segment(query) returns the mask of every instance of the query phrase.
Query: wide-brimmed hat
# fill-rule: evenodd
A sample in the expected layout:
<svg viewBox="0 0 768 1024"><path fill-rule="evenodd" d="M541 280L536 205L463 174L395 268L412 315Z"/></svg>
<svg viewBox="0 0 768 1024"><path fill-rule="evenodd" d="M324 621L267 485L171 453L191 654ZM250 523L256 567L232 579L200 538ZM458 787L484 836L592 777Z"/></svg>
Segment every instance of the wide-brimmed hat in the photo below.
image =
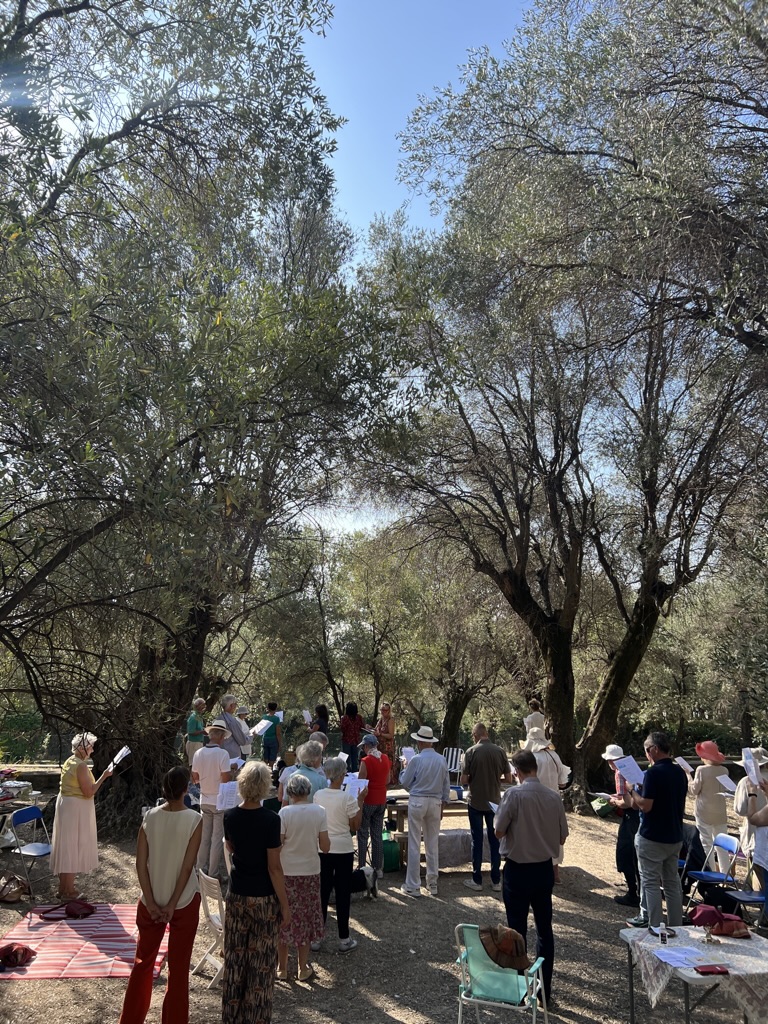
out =
<svg viewBox="0 0 768 1024"><path fill-rule="evenodd" d="M479 927L479 937L486 952L492 961L502 967L525 971L530 967L531 963L526 952L525 941L518 932L503 925L484 925Z"/></svg>
<svg viewBox="0 0 768 1024"><path fill-rule="evenodd" d="M221 719L216 719L203 730L208 734L214 729L221 730L224 734L224 739L227 739L231 737L231 733L225 721Z"/></svg>
<svg viewBox="0 0 768 1024"><path fill-rule="evenodd" d="M717 743L711 740L705 740L695 745L695 750L697 755L702 758L719 764L724 762L726 758L719 750Z"/></svg>
<svg viewBox="0 0 768 1024"><path fill-rule="evenodd" d="M768 750L763 747L758 747L754 748L749 748L752 754L754 760L758 767L768 764ZM735 763L745 767L744 759L739 759Z"/></svg>
<svg viewBox="0 0 768 1024"><path fill-rule="evenodd" d="M606 760L616 760L625 756L623 749L619 744L608 744L601 757Z"/></svg>
<svg viewBox="0 0 768 1024"><path fill-rule="evenodd" d="M533 727L528 731L525 744L523 749L534 753L548 748L551 744L547 738L543 729L539 727Z"/></svg>
<svg viewBox="0 0 768 1024"><path fill-rule="evenodd" d="M365 734L361 741L363 745L371 746L378 745L378 739L375 735L371 734Z"/></svg>
<svg viewBox="0 0 768 1024"><path fill-rule="evenodd" d="M419 742L433 744L439 742L439 737L435 736L431 727L425 726L421 726L418 731L418 732L410 734L411 738Z"/></svg>
<svg viewBox="0 0 768 1024"><path fill-rule="evenodd" d="M245 715L249 714L249 710L246 706L241 706L236 709L236 716Z"/></svg>

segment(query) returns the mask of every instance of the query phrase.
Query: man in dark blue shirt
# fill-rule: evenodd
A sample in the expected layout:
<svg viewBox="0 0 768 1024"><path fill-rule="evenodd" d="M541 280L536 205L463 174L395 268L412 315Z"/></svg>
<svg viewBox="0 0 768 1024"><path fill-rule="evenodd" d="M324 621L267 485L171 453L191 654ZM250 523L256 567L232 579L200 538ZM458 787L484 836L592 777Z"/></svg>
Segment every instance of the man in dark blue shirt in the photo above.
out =
<svg viewBox="0 0 768 1024"><path fill-rule="evenodd" d="M646 772L641 794L632 788L626 796L627 806L640 810L641 818L636 843L644 903L648 923L655 927L662 922L662 887L667 907L667 925L682 925L682 890L678 869L678 860L683 838L683 818L688 785L687 775L671 758L671 740L664 732L651 732L643 747L651 765ZM632 923L644 924L642 915Z"/></svg>

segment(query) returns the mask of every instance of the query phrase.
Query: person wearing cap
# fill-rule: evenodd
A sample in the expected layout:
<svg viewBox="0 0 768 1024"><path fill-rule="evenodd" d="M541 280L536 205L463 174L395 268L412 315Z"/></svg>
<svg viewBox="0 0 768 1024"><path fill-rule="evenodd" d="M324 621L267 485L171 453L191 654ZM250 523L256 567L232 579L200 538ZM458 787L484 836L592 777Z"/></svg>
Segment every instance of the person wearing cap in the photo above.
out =
<svg viewBox="0 0 768 1024"><path fill-rule="evenodd" d="M191 767L195 752L203 746L205 741L205 723L203 718L206 708L206 703L204 699L197 696L192 702L192 710L187 720L186 727L186 741L185 748L188 762Z"/></svg>
<svg viewBox="0 0 768 1024"><path fill-rule="evenodd" d="M437 895L438 889L439 860L438 845L440 824L443 810L450 798L450 784L446 758L434 751L434 745L440 741L429 726L421 726L417 732L410 734L420 750L409 762L400 779L401 785L409 792L408 809L408 863L405 883L401 887L402 893L414 897L421 896L420 866L421 842L423 837L426 859L426 886L431 895Z"/></svg>
<svg viewBox="0 0 768 1024"><path fill-rule="evenodd" d="M476 892L483 889L482 877L483 849L484 830L487 834L490 856L491 889L495 891L501 891L501 859L498 840L493 829L494 812L491 804L499 805L501 800L500 782L502 778L508 783L512 784L512 776L506 752L490 740L485 723L478 722L473 726L472 735L475 744L465 752L460 780L462 785L469 787L468 814L471 837L472 877L464 880L464 885Z"/></svg>
<svg viewBox="0 0 768 1024"><path fill-rule="evenodd" d="M634 927L658 926L662 920L662 889L667 907L667 925L674 926L682 925L682 889L678 866L678 861L683 839L683 819L688 786L685 772L671 759L671 740L665 732L655 731L649 734L644 744L644 751L651 765L645 773L641 793L628 785L624 804L640 811L641 817L636 844L642 888L642 897L646 910L629 922Z"/></svg>
<svg viewBox="0 0 768 1024"><path fill-rule="evenodd" d="M229 753L222 746L230 734L223 719L218 719L205 729L210 742L195 753L191 770L192 779L200 788L200 798L203 826L201 841L196 865L198 870L226 881L219 873L220 865L223 857L224 811L217 809L217 800L220 784L231 781L232 777Z"/></svg>
<svg viewBox="0 0 768 1024"><path fill-rule="evenodd" d="M614 897L615 902L624 906L639 907L641 903L639 870L635 845L635 839L640 823L640 814L638 810L626 806L625 801L627 790L626 781L614 762L625 756L623 749L619 744L609 744L601 756L614 772L615 794L610 801L621 818L617 836L615 856L617 871L624 876L627 886L627 894Z"/></svg>
<svg viewBox="0 0 768 1024"><path fill-rule="evenodd" d="M379 879L383 877L383 827L386 803L387 785L391 769L390 759L378 749L378 740L374 734L366 734L362 741L363 752L357 778L368 780L360 825L358 831L358 865L362 867L366 865L367 850L370 835L371 863Z"/></svg>
<svg viewBox="0 0 768 1024"><path fill-rule="evenodd" d="M546 1000L550 1001L555 948L552 924L552 893L554 885L554 861L568 835L568 827L562 802L559 794L544 786L537 777L538 767L533 751L519 750L510 761L520 783L505 792L495 818L495 832L501 843L501 854L505 861L503 873L503 894L508 926L518 932L527 941L528 910L533 912L537 935L537 955L545 959L542 970Z"/></svg>
<svg viewBox="0 0 768 1024"><path fill-rule="evenodd" d="M241 722L245 729L249 742L240 744L241 759L246 760L252 754L252 742L249 727L246 718L249 712L247 707L241 706L236 709L236 717Z"/></svg>
<svg viewBox="0 0 768 1024"><path fill-rule="evenodd" d="M537 776L540 782L548 788L558 793L567 786L571 770L569 766L565 766L552 746L550 739L546 737L544 729L534 726L528 732L524 749L529 750L534 754L537 764ZM563 848L553 861L555 884L560 882L559 867L563 860Z"/></svg>
<svg viewBox="0 0 768 1024"><path fill-rule="evenodd" d="M745 855L752 858L754 873L764 894L766 890L765 866L759 861L767 859L761 853L762 840L768 837L768 831L755 826L750 820L750 816L762 811L768 804L768 800L762 789L755 786L747 775L738 782L734 798L734 812L743 819L740 831L741 848ZM768 783L768 751L763 747L750 748L754 762L763 781ZM735 762L745 769L744 759Z"/></svg>
<svg viewBox="0 0 768 1024"><path fill-rule="evenodd" d="M727 851L718 849L710 853L715 837L719 834L728 832L727 811L724 793L718 777L726 773L722 766L725 760L715 741L706 740L695 745L696 754L702 759L703 764L697 767L694 774L689 776L688 787L689 791L694 798L694 817L703 848L707 854L705 869L727 872L730 859Z"/></svg>

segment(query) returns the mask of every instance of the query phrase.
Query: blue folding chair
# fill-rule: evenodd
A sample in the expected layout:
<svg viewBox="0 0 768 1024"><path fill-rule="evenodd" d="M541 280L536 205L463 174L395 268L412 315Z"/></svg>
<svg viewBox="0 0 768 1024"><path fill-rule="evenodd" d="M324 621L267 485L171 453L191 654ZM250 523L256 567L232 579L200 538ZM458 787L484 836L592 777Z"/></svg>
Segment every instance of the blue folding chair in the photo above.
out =
<svg viewBox="0 0 768 1024"><path fill-rule="evenodd" d="M532 1014L532 1024L536 1023L540 997L544 1024L549 1021L544 990L542 969L544 960L540 957L523 973L499 966L491 960L481 942L478 925L460 924L455 927L455 934L460 972L458 1024L462 1024L464 1006L474 1005L478 1024L482 1024L478 1007L483 1006L497 1010L501 1008Z"/></svg>
<svg viewBox="0 0 768 1024"><path fill-rule="evenodd" d="M705 863L709 862L711 854L718 850L725 851L730 856L726 872L704 870L694 871L688 871L687 877L694 881L686 907L686 911L690 908L695 896L699 893L701 885L722 885L735 889L737 885L734 872L734 867L740 848L740 844L737 838L724 833L716 834L711 848L707 851Z"/></svg>
<svg viewBox="0 0 768 1024"><path fill-rule="evenodd" d="M50 838L44 822L41 809L36 806L30 806L15 811L11 816L11 829L14 835L15 845L11 850L11 854L20 856L23 869L31 896L33 893L32 881L27 864L27 858L34 862L50 856L51 850ZM42 829L46 842L23 842L24 835L19 833L19 827L28 826L27 830L32 832L31 838L35 840L38 826Z"/></svg>
<svg viewBox="0 0 768 1024"><path fill-rule="evenodd" d="M765 915L766 898L765 893L748 890L728 890L728 897L736 902L745 912L754 911L758 912L755 920L748 922L754 925L758 925Z"/></svg>

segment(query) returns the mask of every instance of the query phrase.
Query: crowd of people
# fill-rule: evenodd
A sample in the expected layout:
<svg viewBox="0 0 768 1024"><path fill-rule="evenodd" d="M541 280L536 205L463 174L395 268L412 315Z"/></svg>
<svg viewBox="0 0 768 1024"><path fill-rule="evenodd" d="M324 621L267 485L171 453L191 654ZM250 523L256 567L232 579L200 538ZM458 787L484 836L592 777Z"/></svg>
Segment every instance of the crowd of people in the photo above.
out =
<svg viewBox="0 0 768 1024"><path fill-rule="evenodd" d="M273 789L273 765L280 762L282 717L273 701L266 706L269 726L260 730L263 760L242 758L253 739L246 710L228 693L215 720L205 725L206 702L196 698L187 725L188 768L176 766L163 778L163 802L145 813L137 840L136 867L141 893L137 910L138 942L133 970L126 990L121 1024L142 1023L149 1009L155 957L166 928L170 928L168 979L161 1019L182 1023L188 1020L189 971L200 906L197 871L227 884L221 1019L228 1024L270 1019L275 981L289 979L289 950L296 949L297 979L307 982L315 975L311 957L326 939L329 902L334 892L338 952L348 953L359 945L349 931L354 864L383 877L383 830L388 787L396 777L408 799L408 862L401 893L410 898L439 892L439 825L451 798L447 760L435 750L439 737L426 725L409 735L416 749L405 762L395 755L395 722L388 704L373 728L350 702L341 721L341 755L327 758L329 711L319 704L307 725L307 740L296 749L296 764L284 766L278 778L276 809L263 806ZM552 899L569 830L560 795L571 774L553 747L541 706L532 701L522 748L511 756L491 740L485 724L477 722L461 762L460 781L465 790L471 848L471 874L462 883L475 893L484 890L484 842L488 843L491 891L501 891L508 925L526 941L529 911L534 916L546 998L551 995L555 953ZM654 730L642 746L649 765L639 785L622 776L624 749L610 743L602 756L614 773L612 804L621 817L616 842L616 868L625 877L627 892L615 900L638 911L628 923L640 927L682 924L683 896L678 868L686 797L692 795L696 827L706 852L729 826L720 782L725 758L713 740L696 745L701 764L693 772L673 761L670 737ZM76 875L94 870L98 860L93 796L112 772L94 778L89 761L97 737L85 732L73 738L71 758L63 765L53 833L52 870L58 875L61 900L77 896ZM742 817L741 842L763 890L768 863L768 751L754 747L750 754L762 777L758 786L747 776L735 787L734 812ZM236 778L239 805L223 811L218 805L219 787ZM368 785L348 791L343 784L351 771ZM190 783L199 789L200 811L189 808ZM425 852L426 878L421 877L421 846Z"/></svg>

